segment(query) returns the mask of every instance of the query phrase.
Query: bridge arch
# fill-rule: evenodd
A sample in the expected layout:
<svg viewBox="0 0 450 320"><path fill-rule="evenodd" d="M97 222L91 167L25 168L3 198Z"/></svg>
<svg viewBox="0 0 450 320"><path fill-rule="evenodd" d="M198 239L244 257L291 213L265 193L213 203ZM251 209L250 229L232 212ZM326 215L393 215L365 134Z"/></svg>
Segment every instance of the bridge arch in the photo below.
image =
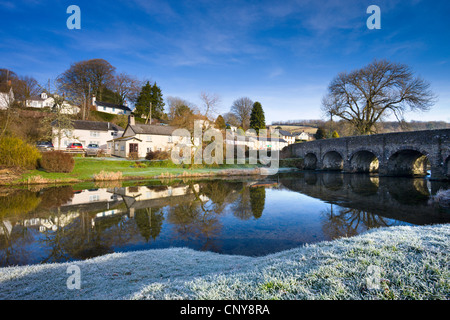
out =
<svg viewBox="0 0 450 320"><path fill-rule="evenodd" d="M445 159L444 164L444 173L447 178L450 178L450 156L449 156Z"/></svg>
<svg viewBox="0 0 450 320"><path fill-rule="evenodd" d="M414 148L409 147L405 147L392 153L389 157L387 161L387 171L388 175L413 176L423 176L427 175L428 166L430 165L428 153L425 151L420 151Z"/></svg>
<svg viewBox="0 0 450 320"><path fill-rule="evenodd" d="M307 153L304 158L304 169L307 170L313 170L317 169L318 158L317 157L314 153Z"/></svg>
<svg viewBox="0 0 450 320"><path fill-rule="evenodd" d="M375 173L378 172L379 166L379 159L375 153L371 151L362 149L364 150L359 150L353 153L350 158L350 172L354 172Z"/></svg>
<svg viewBox="0 0 450 320"><path fill-rule="evenodd" d="M344 166L344 158L340 152L334 150L330 150L324 154L322 162L322 169L325 170L339 171L343 170Z"/></svg>

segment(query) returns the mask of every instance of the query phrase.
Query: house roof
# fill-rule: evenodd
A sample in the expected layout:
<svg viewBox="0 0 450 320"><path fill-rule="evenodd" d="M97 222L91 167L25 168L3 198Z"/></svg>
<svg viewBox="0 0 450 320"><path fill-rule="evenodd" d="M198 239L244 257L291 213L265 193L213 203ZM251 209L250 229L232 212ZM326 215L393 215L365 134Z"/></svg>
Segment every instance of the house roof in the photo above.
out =
<svg viewBox="0 0 450 320"><path fill-rule="evenodd" d="M74 120L72 124L74 129L83 130L103 131L107 131L111 130L116 131L123 131L124 129L112 123L108 122L96 121L78 120ZM54 123L53 121L52 126Z"/></svg>
<svg viewBox="0 0 450 320"><path fill-rule="evenodd" d="M125 130L121 127L109 122L98 121L76 120L73 123L73 125L74 129L85 130L106 131L112 130L117 131L121 131Z"/></svg>
<svg viewBox="0 0 450 320"><path fill-rule="evenodd" d="M43 101L48 99L53 97L47 96L48 97L44 99L41 95L36 95L34 96L30 96L27 100L39 101Z"/></svg>
<svg viewBox="0 0 450 320"><path fill-rule="evenodd" d="M158 125L140 124L137 124L133 125L129 125L129 126L133 131L136 134L142 134L161 135L172 135L173 131L177 129L177 127L164 125Z"/></svg>
<svg viewBox="0 0 450 320"><path fill-rule="evenodd" d="M283 130L278 130L279 134L283 136L293 136L289 131Z"/></svg>
<svg viewBox="0 0 450 320"><path fill-rule="evenodd" d="M281 138L267 138L259 137L258 139L259 141L276 142L287 143L287 141Z"/></svg>
<svg viewBox="0 0 450 320"><path fill-rule="evenodd" d="M122 137L110 140L107 142L112 141L127 141L132 140L134 139L142 142L142 140L138 138L137 138L134 136L128 136L126 137Z"/></svg>
<svg viewBox="0 0 450 320"><path fill-rule="evenodd" d="M129 107L122 105L115 104L106 102L99 101L95 101L95 104L98 106L113 108L115 108L120 109L126 111L130 111L131 113L131 109Z"/></svg>

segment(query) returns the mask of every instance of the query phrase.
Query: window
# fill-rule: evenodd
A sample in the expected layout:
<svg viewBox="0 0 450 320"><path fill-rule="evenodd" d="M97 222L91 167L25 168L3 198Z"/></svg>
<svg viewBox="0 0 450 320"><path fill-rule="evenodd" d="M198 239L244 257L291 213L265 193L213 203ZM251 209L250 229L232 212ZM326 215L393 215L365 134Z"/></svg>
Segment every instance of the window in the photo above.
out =
<svg viewBox="0 0 450 320"><path fill-rule="evenodd" d="M91 202L95 202L100 200L100 196L97 194L93 194L95 195L90 195L89 197L89 201Z"/></svg>
<svg viewBox="0 0 450 320"><path fill-rule="evenodd" d="M123 144L120 149L121 151L125 151L125 147Z"/></svg>
<svg viewBox="0 0 450 320"><path fill-rule="evenodd" d="M100 135L101 134L97 131L90 131L90 137L99 137Z"/></svg>
<svg viewBox="0 0 450 320"><path fill-rule="evenodd" d="M115 112L115 107L114 108L113 106L112 111Z"/></svg>
<svg viewBox="0 0 450 320"><path fill-rule="evenodd" d="M119 144L117 143L115 143L115 151L118 151L119 149Z"/></svg>
<svg viewBox="0 0 450 320"><path fill-rule="evenodd" d="M169 136L168 139L168 143L172 143L173 141L172 140L172 136Z"/></svg>
<svg viewBox="0 0 450 320"><path fill-rule="evenodd" d="M152 136L148 135L147 134L146 141L148 142L152 142Z"/></svg>
<svg viewBox="0 0 450 320"><path fill-rule="evenodd" d="M104 105L103 110L106 111L106 107Z"/></svg>

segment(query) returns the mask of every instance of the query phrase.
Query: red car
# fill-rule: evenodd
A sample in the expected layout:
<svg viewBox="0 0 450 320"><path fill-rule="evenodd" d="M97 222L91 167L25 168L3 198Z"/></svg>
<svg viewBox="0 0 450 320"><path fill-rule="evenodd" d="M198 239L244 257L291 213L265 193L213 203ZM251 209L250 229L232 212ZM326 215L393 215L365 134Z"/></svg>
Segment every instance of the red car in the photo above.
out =
<svg viewBox="0 0 450 320"><path fill-rule="evenodd" d="M67 149L83 149L83 147L81 143L70 143L67 147Z"/></svg>

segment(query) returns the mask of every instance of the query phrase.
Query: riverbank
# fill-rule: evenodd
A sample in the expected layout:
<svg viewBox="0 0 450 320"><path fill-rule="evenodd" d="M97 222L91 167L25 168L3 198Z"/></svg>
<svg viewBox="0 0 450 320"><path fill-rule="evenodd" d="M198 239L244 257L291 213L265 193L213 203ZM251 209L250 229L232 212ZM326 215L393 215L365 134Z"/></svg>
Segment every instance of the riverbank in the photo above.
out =
<svg viewBox="0 0 450 320"><path fill-rule="evenodd" d="M181 165L176 165L168 161L136 161L114 158L80 158L74 157L75 165L73 171L69 173L53 173L38 169L34 170L15 170L7 168L0 170L0 185L7 186L22 185L80 183L81 182L113 180L133 180L199 177L230 176L242 175L240 176L267 174L267 169L259 165L240 164L230 165L218 165L214 166L198 165L191 168Z"/></svg>
<svg viewBox="0 0 450 320"><path fill-rule="evenodd" d="M341 299L348 300L375 299L450 299L450 273L449 268L450 240L450 225L445 225L411 227L407 226L373 229L361 235L297 248L262 257L253 257L222 255L209 252L200 252L184 248L160 249L135 252L110 254L83 261L66 263L0 268L0 299L67 299L71 300L116 299L155 299L159 300L180 299L237 300L241 299L256 300L284 299L291 300ZM80 269L80 289L69 290L66 283L73 271L67 273L69 267L75 265Z"/></svg>

